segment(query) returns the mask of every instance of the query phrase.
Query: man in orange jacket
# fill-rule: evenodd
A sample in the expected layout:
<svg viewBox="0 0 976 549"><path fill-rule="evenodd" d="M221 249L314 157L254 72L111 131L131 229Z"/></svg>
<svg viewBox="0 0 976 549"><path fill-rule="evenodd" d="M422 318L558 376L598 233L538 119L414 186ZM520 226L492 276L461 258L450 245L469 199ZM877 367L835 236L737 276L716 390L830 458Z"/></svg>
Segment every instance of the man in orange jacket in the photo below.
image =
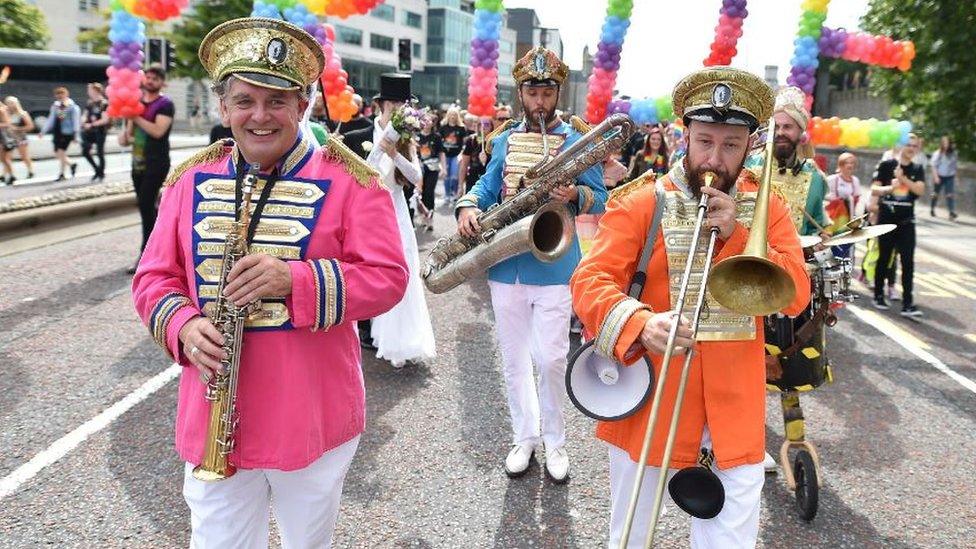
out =
<svg viewBox="0 0 976 549"><path fill-rule="evenodd" d="M574 308L590 334L594 334L598 351L628 365L646 353L659 376L667 336L677 312L673 311L701 194L710 195L699 255L706 249L708 227L719 228L714 263L743 252L748 237L759 180L743 166L756 128L772 115L773 93L763 80L749 73L724 67L702 69L679 82L673 93L674 111L686 124L687 156L655 184L637 181L609 202L590 252L576 270L571 281ZM757 539L760 495L763 483L765 376L762 319L740 315L722 307L710 297L694 341L687 318L691 317L689 305L677 332L677 347L695 347L670 467L674 468L695 466L702 447L711 452L726 495L723 509L713 520L692 519L692 547L752 547ZM650 401L637 413L617 422L599 422L597 436L609 444L611 489L611 547L619 546L650 407ZM786 205L776 196L770 198L768 221L768 258L786 270L796 287L795 299L782 312L792 315L800 313L808 303L810 286L798 238ZM630 541L632 546L642 546L649 526L654 493L684 357L680 349L674 354L654 435ZM647 271L647 281L639 300L628 297L626 291L637 265L656 207L656 185L662 188L665 205ZM708 170L718 175L712 188L703 188L702 174ZM687 303L694 303L697 289L691 287ZM694 265L701 276L701 260Z"/></svg>

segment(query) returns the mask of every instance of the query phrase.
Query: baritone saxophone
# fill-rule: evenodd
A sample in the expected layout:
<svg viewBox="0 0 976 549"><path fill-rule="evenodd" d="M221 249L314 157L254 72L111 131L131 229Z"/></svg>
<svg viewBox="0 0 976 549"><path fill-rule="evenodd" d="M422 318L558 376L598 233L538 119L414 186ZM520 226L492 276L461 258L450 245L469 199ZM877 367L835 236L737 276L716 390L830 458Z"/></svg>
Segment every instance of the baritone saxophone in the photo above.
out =
<svg viewBox="0 0 976 549"><path fill-rule="evenodd" d="M510 199L478 215L479 234L474 237L465 237L458 233L438 240L422 267L422 276L427 289L434 293L442 293L452 289L496 264L515 255L530 251L539 261L552 262L562 256L572 244L575 233L575 223L572 215L564 205L549 200L549 192L560 185L572 184L578 176L624 146L636 130L636 126L627 115L618 113L610 116L549 162L547 149L542 160L523 175L522 190ZM541 124L544 144L546 140L544 120Z"/></svg>

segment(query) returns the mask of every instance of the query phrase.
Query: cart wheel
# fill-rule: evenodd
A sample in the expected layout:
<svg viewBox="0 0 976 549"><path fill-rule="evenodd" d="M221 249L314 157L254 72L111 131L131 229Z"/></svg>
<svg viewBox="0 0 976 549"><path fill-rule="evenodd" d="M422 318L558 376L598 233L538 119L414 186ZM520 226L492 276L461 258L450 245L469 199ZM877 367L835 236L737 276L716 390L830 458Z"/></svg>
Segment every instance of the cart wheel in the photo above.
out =
<svg viewBox="0 0 976 549"><path fill-rule="evenodd" d="M796 484L795 495L801 518L806 521L811 521L817 514L819 498L819 484L816 467L810 453L806 450L799 450L795 457L794 464L794 475Z"/></svg>

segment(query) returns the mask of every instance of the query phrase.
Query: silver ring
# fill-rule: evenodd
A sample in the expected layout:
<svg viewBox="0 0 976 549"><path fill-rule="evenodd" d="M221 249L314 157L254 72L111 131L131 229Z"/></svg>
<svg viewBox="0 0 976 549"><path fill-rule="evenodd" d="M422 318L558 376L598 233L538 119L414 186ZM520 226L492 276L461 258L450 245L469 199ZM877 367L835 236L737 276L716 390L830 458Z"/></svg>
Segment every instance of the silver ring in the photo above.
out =
<svg viewBox="0 0 976 549"><path fill-rule="evenodd" d="M193 346L190 350L190 355L192 356L196 355L197 352L199 352L199 348L197 346Z"/></svg>

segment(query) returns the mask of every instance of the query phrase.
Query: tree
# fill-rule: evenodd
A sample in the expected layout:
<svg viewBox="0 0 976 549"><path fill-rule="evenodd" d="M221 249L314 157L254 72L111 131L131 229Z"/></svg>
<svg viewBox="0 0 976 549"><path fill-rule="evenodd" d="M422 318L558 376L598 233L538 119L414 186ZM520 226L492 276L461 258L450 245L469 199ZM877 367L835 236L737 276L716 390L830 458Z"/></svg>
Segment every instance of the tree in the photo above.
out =
<svg viewBox="0 0 976 549"><path fill-rule="evenodd" d="M50 33L43 15L39 9L23 0L0 0L0 47L8 47L34 49L44 49L50 37Z"/></svg>
<svg viewBox="0 0 976 549"><path fill-rule="evenodd" d="M888 98L892 105L892 117L910 119L930 144L943 135L951 135L963 157L976 160L976 101L972 98L976 86L976 75L971 66L973 46L976 42L976 2L967 1L915 0L872 0L861 25L864 30L898 39L910 39L915 43L916 55L910 71L872 70L871 90Z"/></svg>
<svg viewBox="0 0 976 549"><path fill-rule="evenodd" d="M175 26L168 38L176 48L176 66L173 72L176 76L189 78L196 81L204 80L209 75L200 63L197 55L200 44L208 32L221 23L237 18L250 16L253 0L198 0L183 16L181 21Z"/></svg>
<svg viewBox="0 0 976 549"><path fill-rule="evenodd" d="M87 44L90 52L96 54L108 54L111 43L108 37L110 16L111 14L109 10L103 10L98 13L104 18L105 22L102 26L80 32L77 36L77 40L79 44Z"/></svg>

